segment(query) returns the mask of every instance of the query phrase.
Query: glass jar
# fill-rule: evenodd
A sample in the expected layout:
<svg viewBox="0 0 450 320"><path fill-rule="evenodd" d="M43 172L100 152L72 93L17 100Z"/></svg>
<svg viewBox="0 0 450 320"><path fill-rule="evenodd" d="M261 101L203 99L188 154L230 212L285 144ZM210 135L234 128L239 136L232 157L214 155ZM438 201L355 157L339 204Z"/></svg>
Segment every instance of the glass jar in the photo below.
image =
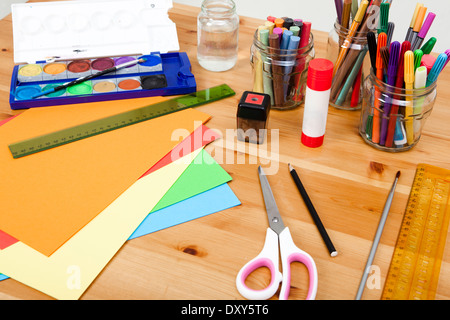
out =
<svg viewBox="0 0 450 320"><path fill-rule="evenodd" d="M351 44L345 57L340 66L335 71L330 96L330 105L338 109L347 110L360 110L362 101L362 89L365 76L370 73L370 58L368 53L368 47L367 34L370 30L366 32L357 32L354 37L351 37ZM349 32L349 29L343 27L336 21L334 25L334 29L330 31L328 38L327 51L327 59L331 61L336 65L341 47Z"/></svg>
<svg viewBox="0 0 450 320"><path fill-rule="evenodd" d="M421 89L406 89L391 86L379 80L372 71L365 81L363 89L363 101L361 111L359 130L361 137L370 145L380 150L391 152L399 152L409 150L418 143L426 120L431 113L436 99L436 82L425 88Z"/></svg>
<svg viewBox="0 0 450 320"><path fill-rule="evenodd" d="M287 49L277 49L269 46L260 41L258 37L258 30L254 35L253 43L251 47L250 62L252 67L254 86L254 91L269 94L271 98L272 109L283 110L287 110L297 107L303 103L306 89L307 74L310 61L315 58L314 41L313 35L311 32L308 44L301 48L289 50ZM256 82L260 82L259 86Z"/></svg>
<svg viewBox="0 0 450 320"><path fill-rule="evenodd" d="M236 12L236 7L233 0L204 0L201 5L201 11L198 16L197 21L197 38L198 42L197 55L198 61L201 66L207 70L219 72L228 70L234 67L236 63L238 54L238 44L239 18Z"/></svg>

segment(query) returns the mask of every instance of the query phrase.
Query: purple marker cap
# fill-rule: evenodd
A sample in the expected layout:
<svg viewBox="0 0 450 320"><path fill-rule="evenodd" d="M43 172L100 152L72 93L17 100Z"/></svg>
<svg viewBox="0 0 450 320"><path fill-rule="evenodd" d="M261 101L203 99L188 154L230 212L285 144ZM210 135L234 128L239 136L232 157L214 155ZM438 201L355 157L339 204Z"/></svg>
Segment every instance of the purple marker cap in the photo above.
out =
<svg viewBox="0 0 450 320"><path fill-rule="evenodd" d="M419 38L424 39L426 36L436 16L437 15L431 12L427 15L427 16L420 31L418 35Z"/></svg>
<svg viewBox="0 0 450 320"><path fill-rule="evenodd" d="M395 85L398 67L400 50L401 46L400 42L396 41L393 41L390 46L390 50L388 68L387 74L388 76L388 84L392 86Z"/></svg>
<svg viewBox="0 0 450 320"><path fill-rule="evenodd" d="M444 65L444 69L445 67L449 62L450 60L450 49L447 49L445 52L445 53L447 56L447 60L445 64Z"/></svg>

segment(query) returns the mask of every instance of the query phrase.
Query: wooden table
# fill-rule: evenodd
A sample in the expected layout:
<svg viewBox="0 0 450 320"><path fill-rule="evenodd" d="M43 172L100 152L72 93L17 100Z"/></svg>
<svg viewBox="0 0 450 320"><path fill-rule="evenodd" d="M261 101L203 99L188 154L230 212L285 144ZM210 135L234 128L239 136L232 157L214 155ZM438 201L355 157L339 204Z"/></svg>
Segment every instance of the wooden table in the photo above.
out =
<svg viewBox="0 0 450 320"><path fill-rule="evenodd" d="M256 168L261 163L267 167L267 158L272 158L270 166L279 168L277 174L268 177L285 223L290 228L294 241L314 257L319 273L318 300L354 299L388 193L397 171L402 170L390 212L374 262L380 271L380 289L365 289L363 299L379 299L381 294L418 162L450 169L448 153L450 149L450 109L448 105L450 82L449 68L440 75L437 100L419 143L411 151L395 154L378 151L364 142L358 132L359 112L336 110L330 106L324 145L314 150L303 146L300 141L303 106L291 111L271 111L268 129L279 129L279 148L269 145L268 155L248 156L249 150L237 150L236 143L223 149L216 145L211 145L206 148L233 178L229 185L243 204L239 206L129 241L124 245L83 295L81 299L242 299L235 286L235 278L240 268L261 250L268 225ZM198 108L213 117L206 125L223 133L236 127L236 107L243 91L253 89L249 59L252 36L260 20L242 17L240 23L238 64L231 70L221 73L208 72L199 66L196 56L196 18L199 8L176 4L168 13L177 26L181 50L188 53L199 90L225 83L229 84L236 92L236 96ZM13 53L11 15L0 21L0 120L17 113L10 110L8 100L10 79L13 66ZM289 173L287 163L291 163L297 170L339 253L337 257L330 257ZM51 298L12 279L0 282L0 299L47 299ZM291 299L305 299L308 278L302 264L293 264ZM450 299L450 257L448 244L442 265L436 299ZM327 33L314 31L316 57L326 57ZM268 284L269 272L264 269L252 274L250 286L259 287Z"/></svg>

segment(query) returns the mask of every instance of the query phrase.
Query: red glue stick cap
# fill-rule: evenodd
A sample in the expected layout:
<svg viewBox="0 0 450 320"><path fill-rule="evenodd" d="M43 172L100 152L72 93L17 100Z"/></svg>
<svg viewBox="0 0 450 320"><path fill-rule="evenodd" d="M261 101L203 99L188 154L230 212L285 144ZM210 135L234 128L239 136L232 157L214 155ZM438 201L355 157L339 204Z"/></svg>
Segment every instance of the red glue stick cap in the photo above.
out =
<svg viewBox="0 0 450 320"><path fill-rule="evenodd" d="M312 60L309 65L308 71L307 82L307 86L311 89L315 91L325 91L331 88L333 74L333 70L334 66L332 62L326 59L318 58Z"/></svg>
<svg viewBox="0 0 450 320"><path fill-rule="evenodd" d="M302 133L301 137L301 141L303 145L304 145L311 148L315 148L320 147L323 143L324 139L324 135L323 135L319 137L310 137Z"/></svg>

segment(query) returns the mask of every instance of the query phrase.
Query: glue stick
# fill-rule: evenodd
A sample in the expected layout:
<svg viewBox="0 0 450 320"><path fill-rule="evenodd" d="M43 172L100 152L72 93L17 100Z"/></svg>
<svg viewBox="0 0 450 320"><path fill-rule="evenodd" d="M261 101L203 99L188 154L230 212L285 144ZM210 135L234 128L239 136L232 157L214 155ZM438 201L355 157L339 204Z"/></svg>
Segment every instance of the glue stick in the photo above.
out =
<svg viewBox="0 0 450 320"><path fill-rule="evenodd" d="M306 146L314 148L322 145L323 143L325 133L332 79L334 66L332 62L326 59L313 59L309 65L307 80L307 86L305 96L305 100L302 129L301 142Z"/></svg>

